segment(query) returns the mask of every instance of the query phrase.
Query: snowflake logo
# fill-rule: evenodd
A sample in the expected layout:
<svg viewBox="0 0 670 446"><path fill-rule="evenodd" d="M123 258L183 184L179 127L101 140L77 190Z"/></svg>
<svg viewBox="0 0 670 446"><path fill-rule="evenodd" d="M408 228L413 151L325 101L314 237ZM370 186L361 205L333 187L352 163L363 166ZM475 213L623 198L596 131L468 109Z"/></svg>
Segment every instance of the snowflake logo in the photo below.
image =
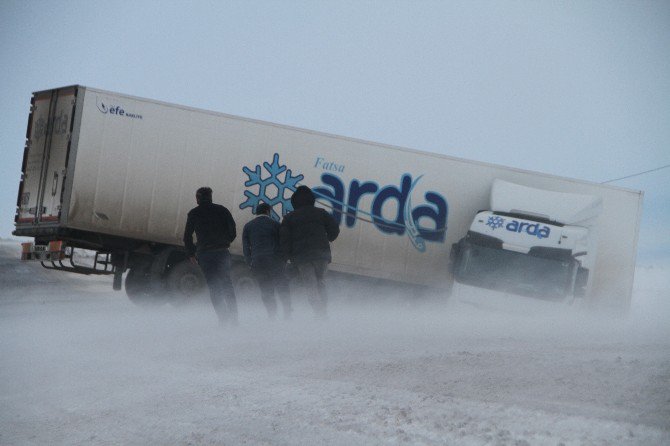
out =
<svg viewBox="0 0 670 446"><path fill-rule="evenodd" d="M504 219L498 216L490 216L487 221L486 225L491 227L494 230L503 226L504 223Z"/></svg>
<svg viewBox="0 0 670 446"><path fill-rule="evenodd" d="M285 197L285 192L288 190L294 192L297 184L305 177L301 174L293 177L292 171L284 165L279 165L279 155L275 152L272 163L264 162L263 166L270 175L266 178L262 178L262 169L260 165L256 165L254 171L247 167L243 167L243 172L248 176L248 180L244 183L246 187L258 186L258 193L255 195L246 189L243 194L247 197L246 201L239 205L240 210L251 206L254 214L258 205L263 202L273 207L272 211L272 218L279 221L281 216L274 209L274 205L281 203L282 209L282 216L293 210L290 199ZM279 176L283 174L283 181Z"/></svg>

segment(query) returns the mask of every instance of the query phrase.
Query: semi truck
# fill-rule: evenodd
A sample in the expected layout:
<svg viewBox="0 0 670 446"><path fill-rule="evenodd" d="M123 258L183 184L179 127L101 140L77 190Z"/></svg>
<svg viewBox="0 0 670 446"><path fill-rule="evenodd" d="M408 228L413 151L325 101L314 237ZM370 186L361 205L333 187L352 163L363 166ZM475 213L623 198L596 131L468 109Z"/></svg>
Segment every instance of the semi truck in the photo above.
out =
<svg viewBox="0 0 670 446"><path fill-rule="evenodd" d="M23 246L22 259L39 261L47 268L76 273L113 275L113 288L122 289L124 275L126 295L137 303L187 299L205 286L199 269L187 261L182 239L187 213L195 204L195 190L204 185L214 190L214 201L229 207L239 228L251 219L259 202L271 204L273 218L279 220L291 210L290 196L300 184L312 187L319 205L330 211L342 230L333 246L332 270L350 276L448 291L456 280L461 285L561 301L579 298L613 307L628 306L631 296L643 192L403 148L213 112L76 85L33 93L31 102L17 203L14 235L34 238ZM234 283L240 286L250 278L241 262L233 268ZM230 247L234 259L241 259L242 248L239 236ZM93 261L82 263L81 250L94 251Z"/></svg>

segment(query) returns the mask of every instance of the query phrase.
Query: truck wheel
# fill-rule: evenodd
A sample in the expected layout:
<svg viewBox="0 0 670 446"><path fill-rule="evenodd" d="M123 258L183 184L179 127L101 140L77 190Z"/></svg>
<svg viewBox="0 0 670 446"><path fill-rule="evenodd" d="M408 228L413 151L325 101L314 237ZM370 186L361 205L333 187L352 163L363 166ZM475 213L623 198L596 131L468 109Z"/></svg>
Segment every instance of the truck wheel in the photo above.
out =
<svg viewBox="0 0 670 446"><path fill-rule="evenodd" d="M189 260L185 260L178 263L169 271L167 279L167 287L170 294L170 303L176 306L197 302L204 302L207 289L205 278L199 266L192 264Z"/></svg>
<svg viewBox="0 0 670 446"><path fill-rule="evenodd" d="M156 306L164 304L167 300L166 294L162 292L158 292L152 285L150 269L149 265L140 264L135 266L130 269L126 277L125 284L126 293L129 299L135 304L143 306Z"/></svg>

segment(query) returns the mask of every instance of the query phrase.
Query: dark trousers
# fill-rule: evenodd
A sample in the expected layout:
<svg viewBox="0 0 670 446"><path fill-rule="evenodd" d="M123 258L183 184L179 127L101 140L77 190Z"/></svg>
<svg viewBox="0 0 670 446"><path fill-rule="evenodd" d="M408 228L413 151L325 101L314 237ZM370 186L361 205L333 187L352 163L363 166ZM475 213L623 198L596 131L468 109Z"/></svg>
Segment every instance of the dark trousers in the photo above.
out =
<svg viewBox="0 0 670 446"><path fill-rule="evenodd" d="M217 251L201 252L197 254L198 263L206 279L209 290L212 303L220 322L223 323L229 322L233 324L237 324L238 313L235 293L230 276L231 264L230 252L226 249Z"/></svg>
<svg viewBox="0 0 670 446"><path fill-rule="evenodd" d="M288 281L283 270L286 263L275 257L260 257L254 259L252 265L252 272L259 286L261 293L261 297L270 318L275 319L277 312L277 305L275 297L275 293L278 295L283 307L284 319L290 318L291 310L291 302Z"/></svg>
<svg viewBox="0 0 670 446"><path fill-rule="evenodd" d="M327 314L327 295L325 278L329 263L325 260L315 260L313 261L295 263L299 272L299 276L307 296L309 302L312 307L314 312L317 317L325 317Z"/></svg>

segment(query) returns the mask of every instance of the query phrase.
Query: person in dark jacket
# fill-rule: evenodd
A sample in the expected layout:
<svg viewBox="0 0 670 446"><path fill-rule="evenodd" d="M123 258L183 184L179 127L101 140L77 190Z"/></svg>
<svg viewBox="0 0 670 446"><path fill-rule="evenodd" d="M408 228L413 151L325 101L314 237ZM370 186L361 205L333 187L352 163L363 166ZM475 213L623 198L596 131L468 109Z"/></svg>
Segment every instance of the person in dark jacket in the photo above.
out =
<svg viewBox="0 0 670 446"><path fill-rule="evenodd" d="M192 209L188 214L183 238L187 254L191 262L199 264L206 279L209 288L211 300L221 324L229 323L237 326L238 315L236 297L230 276L231 262L230 254L228 250L230 244L236 237L236 225L229 210L224 206L212 203L212 189L208 187L200 187L196 193L197 207ZM193 242L193 235L194 231L197 238L197 247Z"/></svg>
<svg viewBox="0 0 670 446"><path fill-rule="evenodd" d="M246 224L243 229L243 251L246 263L250 266L253 274L259 285L263 302L271 319L276 319L277 307L275 296L275 291L279 295L283 308L284 319L290 319L291 311L290 293L287 279L284 274L285 262L281 255L279 244L279 236L280 224L271 218L271 206L265 203L260 203L256 209L257 217Z"/></svg>
<svg viewBox="0 0 670 446"><path fill-rule="evenodd" d="M325 279L328 265L332 260L330 248L330 242L334 241L339 234L339 226L333 217L323 209L315 207L315 197L309 186L299 186L291 198L291 202L294 210L285 216L280 226L280 243L283 255L291 261L297 269L301 280L308 294L308 299L317 317L325 317L327 312L327 297Z"/></svg>

